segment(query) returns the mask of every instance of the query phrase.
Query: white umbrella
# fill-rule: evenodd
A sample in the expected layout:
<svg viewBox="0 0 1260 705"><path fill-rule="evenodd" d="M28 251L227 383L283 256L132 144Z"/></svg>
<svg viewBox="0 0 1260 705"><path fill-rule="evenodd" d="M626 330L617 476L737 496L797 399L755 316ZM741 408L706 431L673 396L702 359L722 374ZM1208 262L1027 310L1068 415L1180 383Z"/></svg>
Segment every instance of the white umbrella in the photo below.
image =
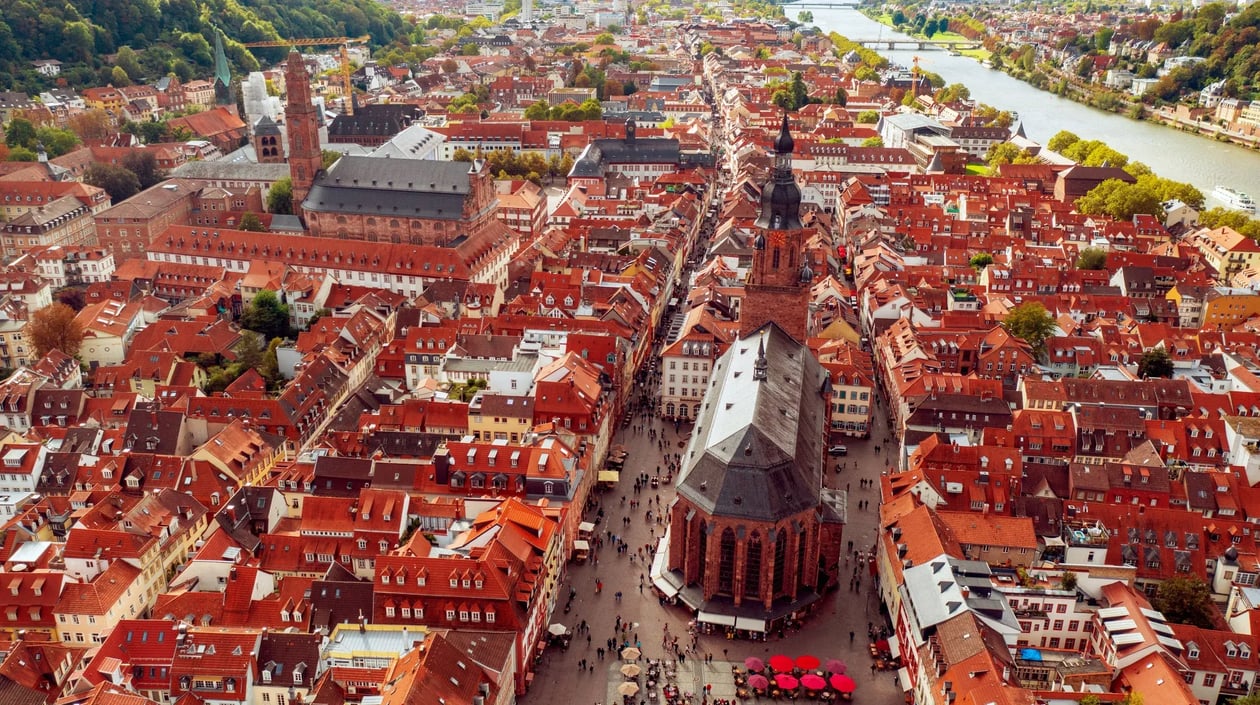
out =
<svg viewBox="0 0 1260 705"><path fill-rule="evenodd" d="M634 696L639 692L640 688L636 683L630 682L625 682L618 686L617 692L624 696Z"/></svg>
<svg viewBox="0 0 1260 705"><path fill-rule="evenodd" d="M626 664L621 667L620 672L625 676L632 678L638 676L641 672L641 668L634 664Z"/></svg>
<svg viewBox="0 0 1260 705"><path fill-rule="evenodd" d="M622 650L621 655L623 659L632 661L636 660L641 656L641 652L638 648L632 647L628 647Z"/></svg>
<svg viewBox="0 0 1260 705"><path fill-rule="evenodd" d="M549 626L548 631L551 635L558 636L564 636L569 630L562 624L558 623L554 623Z"/></svg>

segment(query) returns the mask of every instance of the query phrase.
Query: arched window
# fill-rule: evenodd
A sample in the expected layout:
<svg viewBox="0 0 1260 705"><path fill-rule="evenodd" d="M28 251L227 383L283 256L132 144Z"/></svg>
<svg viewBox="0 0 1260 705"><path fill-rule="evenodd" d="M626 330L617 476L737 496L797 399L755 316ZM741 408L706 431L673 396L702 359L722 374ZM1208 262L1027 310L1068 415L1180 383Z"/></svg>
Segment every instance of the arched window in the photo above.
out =
<svg viewBox="0 0 1260 705"><path fill-rule="evenodd" d="M699 556L697 576L696 582L701 585L704 584L707 562L707 545L708 535L707 528L700 519L696 519L695 527L698 534L698 540Z"/></svg>
<svg viewBox="0 0 1260 705"><path fill-rule="evenodd" d="M795 581L798 586L803 585L807 538L807 533L803 527L797 535L798 541L796 563Z"/></svg>
<svg viewBox="0 0 1260 705"><path fill-rule="evenodd" d="M772 585L773 596L778 596L783 592L785 571L784 571L786 555L786 535L783 530L779 530L775 539L774 556L774 569Z"/></svg>
<svg viewBox="0 0 1260 705"><path fill-rule="evenodd" d="M719 550L719 570L717 592L720 594L729 595L733 594L734 572L736 541L733 529L728 527L722 531Z"/></svg>
<svg viewBox="0 0 1260 705"><path fill-rule="evenodd" d="M761 588L760 584L763 548L759 532L753 532L747 543L743 595L751 600L759 597Z"/></svg>
<svg viewBox="0 0 1260 705"><path fill-rule="evenodd" d="M780 262L780 248L774 247L772 255L772 267L776 269L779 268Z"/></svg>

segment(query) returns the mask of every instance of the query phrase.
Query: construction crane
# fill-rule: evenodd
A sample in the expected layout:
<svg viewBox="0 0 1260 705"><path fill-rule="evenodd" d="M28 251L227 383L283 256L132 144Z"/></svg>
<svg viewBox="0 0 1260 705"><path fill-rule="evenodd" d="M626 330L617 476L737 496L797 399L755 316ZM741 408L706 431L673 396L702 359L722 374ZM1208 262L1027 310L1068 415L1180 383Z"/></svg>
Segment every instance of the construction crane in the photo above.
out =
<svg viewBox="0 0 1260 705"><path fill-rule="evenodd" d="M351 76L351 70L348 47L355 44L364 44L370 41L370 35L364 35L356 38L336 37L266 41L244 43L244 47L303 47L326 46L340 46L340 54L341 72L345 91L344 106L346 114L353 115L353 106Z"/></svg>

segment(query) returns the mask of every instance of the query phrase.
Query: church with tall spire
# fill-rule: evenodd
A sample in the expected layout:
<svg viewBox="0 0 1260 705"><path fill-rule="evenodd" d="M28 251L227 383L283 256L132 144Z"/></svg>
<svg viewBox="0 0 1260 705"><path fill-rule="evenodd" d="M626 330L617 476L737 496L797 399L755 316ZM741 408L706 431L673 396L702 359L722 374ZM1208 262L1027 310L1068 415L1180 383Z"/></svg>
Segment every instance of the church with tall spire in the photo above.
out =
<svg viewBox="0 0 1260 705"><path fill-rule="evenodd" d="M824 448L829 416L829 375L806 345L807 301L813 276L805 254L806 231L800 217L801 192L790 169L793 144L786 114L776 140L773 176L762 190L753 265L741 307L739 337L715 363L684 455L665 540L664 556L651 572L655 588L695 610L698 621L740 632L770 633L813 609L822 595L838 584L845 513L837 494L824 488Z"/></svg>
<svg viewBox="0 0 1260 705"><path fill-rule="evenodd" d="M760 329L766 322L773 321L800 343L807 340L808 302L814 273L809 266L806 251L806 233L800 217L801 191L795 180L791 166L794 141L789 130L789 119L785 112L779 133L774 142L774 159L771 177L762 190L760 215L754 223L758 230L753 242L753 260L740 309L740 330L742 335Z"/></svg>

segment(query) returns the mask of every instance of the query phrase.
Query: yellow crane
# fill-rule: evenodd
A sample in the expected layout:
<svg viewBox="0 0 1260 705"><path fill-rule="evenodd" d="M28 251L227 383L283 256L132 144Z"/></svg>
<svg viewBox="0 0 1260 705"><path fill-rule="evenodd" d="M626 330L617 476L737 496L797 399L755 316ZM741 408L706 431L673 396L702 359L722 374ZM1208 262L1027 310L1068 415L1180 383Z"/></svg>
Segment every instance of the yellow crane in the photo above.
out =
<svg viewBox="0 0 1260 705"><path fill-rule="evenodd" d="M266 41L244 43L244 47L303 47L326 46L340 46L340 57L341 71L345 94L344 103L346 114L353 115L353 109L351 77L351 69L348 50L349 46L356 44L363 44L370 41L370 35L364 35L356 38L342 37L335 37Z"/></svg>

